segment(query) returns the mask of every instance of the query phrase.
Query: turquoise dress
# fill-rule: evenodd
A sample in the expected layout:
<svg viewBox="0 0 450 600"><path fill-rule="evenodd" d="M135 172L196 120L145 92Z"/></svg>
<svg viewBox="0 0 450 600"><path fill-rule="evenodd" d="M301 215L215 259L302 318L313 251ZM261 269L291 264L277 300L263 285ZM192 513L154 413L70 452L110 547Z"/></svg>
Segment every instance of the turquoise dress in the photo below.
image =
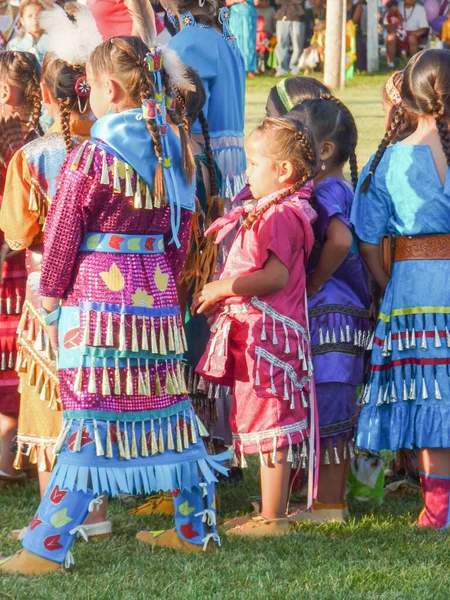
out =
<svg viewBox="0 0 450 600"><path fill-rule="evenodd" d="M385 292L373 341L369 380L363 394L356 443L360 447L376 451L384 449L450 447L450 310L450 260L430 260L399 261L394 263L390 281ZM372 183L367 193L360 192L360 184L367 177L370 163L362 171L352 208L351 219L358 237L363 242L378 245L383 234L390 233L396 236L416 236L426 234L450 234L450 177L448 169L445 182L442 186L429 146L399 143L387 149L373 177Z"/></svg>
<svg viewBox="0 0 450 600"><path fill-rule="evenodd" d="M246 72L255 72L257 68L256 37L256 33L257 11L253 0L246 0L248 1L232 5L229 10L230 13L229 22L230 29L235 37L244 59L245 67Z"/></svg>

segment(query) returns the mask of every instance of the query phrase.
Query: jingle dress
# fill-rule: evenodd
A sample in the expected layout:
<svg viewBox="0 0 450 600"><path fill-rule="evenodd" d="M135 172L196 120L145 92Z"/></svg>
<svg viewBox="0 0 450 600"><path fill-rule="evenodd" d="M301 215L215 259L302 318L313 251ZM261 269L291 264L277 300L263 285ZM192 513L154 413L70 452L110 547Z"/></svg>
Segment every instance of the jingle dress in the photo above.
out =
<svg viewBox="0 0 450 600"><path fill-rule="evenodd" d="M450 293L448 283L450 275L450 260L433 260L431 252L430 260L405 260L393 263L391 277L384 295L374 336L369 379L364 393L356 440L358 446L376 451L383 449L450 447ZM418 236L424 234L450 233L450 170L447 169L445 184L441 184L429 146L398 143L387 149L374 174L368 191L363 193L357 188L351 215L356 234L361 241L377 245L385 233L401 236ZM364 180L370 168L370 162L361 172L360 183Z"/></svg>
<svg viewBox="0 0 450 600"><path fill-rule="evenodd" d="M23 454L27 455L31 463L37 463L40 471L50 470L51 466L46 450L53 447L61 431L62 418L56 359L45 331L44 323L40 314L41 296L38 291L40 282L45 223L47 214L56 190L62 164L68 155L58 120L43 137L27 144L15 154L9 165L2 208L0 212L0 226L4 231L7 242L13 250L26 250L26 297L21 318L17 329L19 354L16 366L20 376L21 390L21 404L17 437L18 447L15 466L20 468ZM92 122L87 120L71 120L70 126L74 143L78 145L88 138Z"/></svg>
<svg viewBox="0 0 450 600"><path fill-rule="evenodd" d="M244 149L245 72L244 62L236 41L228 27L228 9L223 8L220 13L223 33L197 22L189 11L181 16L182 29L169 41L169 47L176 51L185 64L197 70L206 91L206 99L203 110L208 123L212 149L223 178L221 196L228 199L239 192L245 184L246 163ZM201 134L201 126L196 122L192 129L193 134Z"/></svg>
<svg viewBox="0 0 450 600"><path fill-rule="evenodd" d="M242 466L246 466L245 454L259 454L263 462L262 453L289 446L289 461L294 462L293 446L302 444L309 437L308 408L310 404L310 380L312 373L309 337L307 329L305 299L306 264L313 245L313 232L310 224L317 216L307 200L311 197L312 184L307 184L301 190L273 205L258 218L249 231L242 225L237 234L219 279L248 275L262 268L272 252L288 269L290 274L288 284L283 290L258 297L231 297L224 300L211 329L211 339L197 369L202 377L233 388L233 402L229 420L236 452L240 455ZM216 222L210 230L215 231L236 222L245 210L239 207ZM257 209L275 197L277 193L257 201ZM301 452L306 458L306 443Z"/></svg>
<svg viewBox="0 0 450 600"><path fill-rule="evenodd" d="M308 299L312 350L319 420L319 435L325 442L324 461L329 462L328 438L332 437L334 460L338 464L337 436L342 435L352 451L352 439L357 420L357 387L363 383L365 349L370 340L369 321L369 294L367 270L358 252L357 244L355 239L353 245L345 260L319 292ZM331 218L337 218L352 231L352 227L349 219L353 196L352 188L347 182L331 177L315 186L318 218L314 225L315 243L308 265L308 274L313 272L319 261L322 247L326 240L326 232Z"/></svg>
<svg viewBox="0 0 450 600"><path fill-rule="evenodd" d="M160 124L165 182L168 198L167 207L152 192L157 160L140 108L101 117L91 129L91 140L72 152L63 168L57 192L48 215L40 289L42 296L63 298L59 327L58 368L65 426L54 451L59 454L48 488L23 543L27 550L56 562L71 564L70 547L76 533L99 494L145 493L173 489L177 535L199 546L215 535L213 468L226 473L220 462L228 456L209 458L200 435L204 433L194 414L184 385L182 357L186 346L175 284L181 272L189 240L196 182L189 186L183 174L180 139L164 121ZM210 534L206 530L206 522L211 523Z"/></svg>

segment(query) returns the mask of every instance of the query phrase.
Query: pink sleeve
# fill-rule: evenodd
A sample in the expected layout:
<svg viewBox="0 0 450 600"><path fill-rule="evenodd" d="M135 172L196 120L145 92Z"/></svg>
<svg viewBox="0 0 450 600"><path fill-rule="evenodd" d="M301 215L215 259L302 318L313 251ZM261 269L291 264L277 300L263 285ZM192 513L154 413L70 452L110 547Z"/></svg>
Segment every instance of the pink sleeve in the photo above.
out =
<svg viewBox="0 0 450 600"><path fill-rule="evenodd" d="M94 181L85 176L82 169L71 170L74 155L70 154L63 167L58 187L50 208L45 227L44 252L39 293L44 296L59 298L64 298L73 280L73 274L79 247L84 236L85 228L83 209L83 204L89 196L89 191Z"/></svg>
<svg viewBox="0 0 450 600"><path fill-rule="evenodd" d="M304 260L304 249L305 237L303 224L294 212L285 206L277 206L267 217L262 220L258 233L258 243L261 254L261 264L263 265L269 257L270 252L276 255L290 272L294 264L299 260Z"/></svg>

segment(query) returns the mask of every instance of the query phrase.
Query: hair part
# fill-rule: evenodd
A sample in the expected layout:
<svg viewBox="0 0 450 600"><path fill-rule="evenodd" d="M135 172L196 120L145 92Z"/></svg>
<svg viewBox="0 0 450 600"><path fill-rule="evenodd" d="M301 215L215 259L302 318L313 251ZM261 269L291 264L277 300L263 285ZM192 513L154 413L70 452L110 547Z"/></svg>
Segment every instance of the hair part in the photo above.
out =
<svg viewBox="0 0 450 600"><path fill-rule="evenodd" d="M317 154L313 137L308 129L300 123L297 123L287 119L266 117L260 125L252 132L265 137L265 151L275 162L288 161L293 165L296 182L287 190L281 193L258 210L252 211L244 221L244 225L247 229L251 228L256 220L273 205L288 197L316 176L317 166Z"/></svg>
<svg viewBox="0 0 450 600"><path fill-rule="evenodd" d="M19 91L21 105L26 113L30 114L30 129L35 129L40 136L43 133L39 122L41 111L41 92L40 88L41 68L37 59L33 53L26 52L7 51L0 53L0 80L16 87Z"/></svg>

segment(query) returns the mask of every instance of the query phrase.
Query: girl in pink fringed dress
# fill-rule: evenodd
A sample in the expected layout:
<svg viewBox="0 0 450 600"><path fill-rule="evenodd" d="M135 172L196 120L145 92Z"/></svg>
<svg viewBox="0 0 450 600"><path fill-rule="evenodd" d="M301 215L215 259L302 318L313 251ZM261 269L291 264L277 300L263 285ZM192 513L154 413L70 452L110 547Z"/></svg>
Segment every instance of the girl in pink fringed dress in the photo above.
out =
<svg viewBox="0 0 450 600"><path fill-rule="evenodd" d="M244 216L244 221L235 238L219 280L206 285L194 299L193 310L207 313L214 322L210 342L197 370L204 378L233 387L233 401L230 422L235 450L241 458L241 465L246 466L245 454L259 454L261 462L262 511L255 519L249 516L225 524L229 533L254 536L284 534L289 528L286 511L290 473L300 456L306 460L306 441L310 435L308 412L311 403L310 390L312 373L305 307L305 267L314 242L311 224L317 216L309 203L316 166L314 144L307 130L286 120L266 118L247 140L246 147L250 191L254 201L247 204L247 208L236 208L214 223L209 232L218 231L216 244L234 227L239 217Z"/></svg>

